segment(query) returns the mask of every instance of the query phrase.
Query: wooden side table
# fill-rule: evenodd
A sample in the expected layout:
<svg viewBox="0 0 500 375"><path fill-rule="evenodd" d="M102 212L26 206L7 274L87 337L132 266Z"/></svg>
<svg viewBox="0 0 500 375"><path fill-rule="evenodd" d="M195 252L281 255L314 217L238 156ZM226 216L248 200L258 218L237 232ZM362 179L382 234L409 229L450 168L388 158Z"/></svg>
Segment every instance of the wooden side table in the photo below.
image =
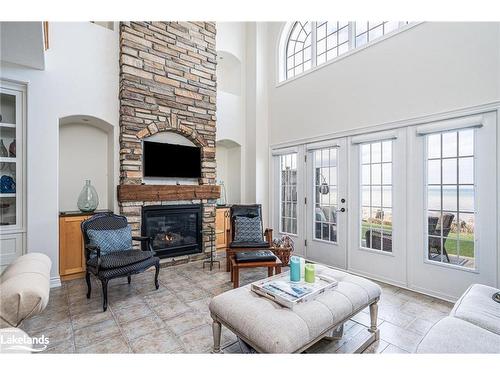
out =
<svg viewBox="0 0 500 375"><path fill-rule="evenodd" d="M243 262L237 263L235 258L233 255L231 258L231 280L233 283L233 288L239 288L239 272L240 268L245 268L268 267L268 277L273 276L273 269L275 274L281 274L281 269L282 263L279 258L275 259L277 260L269 261Z"/></svg>

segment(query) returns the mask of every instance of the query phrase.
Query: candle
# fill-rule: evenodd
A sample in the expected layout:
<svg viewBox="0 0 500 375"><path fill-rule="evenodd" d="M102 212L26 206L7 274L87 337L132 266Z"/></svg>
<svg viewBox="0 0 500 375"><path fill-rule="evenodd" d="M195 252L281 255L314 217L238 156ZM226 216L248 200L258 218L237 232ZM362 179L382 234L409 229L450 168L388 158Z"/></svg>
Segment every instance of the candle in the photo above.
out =
<svg viewBox="0 0 500 375"><path fill-rule="evenodd" d="M300 280L300 261L299 257L293 256L290 259L290 281L295 282L301 281Z"/></svg>
<svg viewBox="0 0 500 375"><path fill-rule="evenodd" d="M315 265L313 264L306 264L305 267L305 281L309 283L314 283L315 281Z"/></svg>
<svg viewBox="0 0 500 375"><path fill-rule="evenodd" d="M305 275L305 268L306 262L305 258L301 257L299 257L300 261L300 273L301 279L304 279Z"/></svg>

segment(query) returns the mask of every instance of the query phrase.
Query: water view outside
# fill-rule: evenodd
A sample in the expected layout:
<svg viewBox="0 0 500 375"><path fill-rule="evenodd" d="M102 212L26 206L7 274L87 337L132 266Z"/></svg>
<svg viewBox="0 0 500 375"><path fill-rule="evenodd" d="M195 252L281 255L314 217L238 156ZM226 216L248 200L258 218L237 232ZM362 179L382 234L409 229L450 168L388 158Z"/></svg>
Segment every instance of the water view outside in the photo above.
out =
<svg viewBox="0 0 500 375"><path fill-rule="evenodd" d="M360 146L361 168L361 226L360 241L362 247L385 251L392 252L392 151L393 141L389 140L364 144Z"/></svg>
<svg viewBox="0 0 500 375"><path fill-rule="evenodd" d="M427 209L428 225L427 229L428 245L428 260L447 263L470 268L475 268L474 228L475 224L474 145L474 129L463 130L427 135Z"/></svg>

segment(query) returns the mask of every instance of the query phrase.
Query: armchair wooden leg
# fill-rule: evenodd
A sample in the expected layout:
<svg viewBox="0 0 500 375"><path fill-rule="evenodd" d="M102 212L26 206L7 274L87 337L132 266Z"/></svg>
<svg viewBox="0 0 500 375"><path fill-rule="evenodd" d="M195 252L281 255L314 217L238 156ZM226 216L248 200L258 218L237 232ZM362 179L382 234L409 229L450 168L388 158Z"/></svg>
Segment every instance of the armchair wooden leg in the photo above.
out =
<svg viewBox="0 0 500 375"><path fill-rule="evenodd" d="M103 311L105 312L107 309L107 302L108 304L107 297L107 290L108 280L106 279L102 279L101 281L102 285L103 297Z"/></svg>
<svg viewBox="0 0 500 375"><path fill-rule="evenodd" d="M230 272L230 256L227 248L226 250L226 272Z"/></svg>
<svg viewBox="0 0 500 375"><path fill-rule="evenodd" d="M127 278L128 284L131 284L131 277L130 274Z"/></svg>
<svg viewBox="0 0 500 375"><path fill-rule="evenodd" d="M154 279L155 284L155 288L158 289L159 289L159 284L158 279L160 268L160 266L158 262L156 265L155 263L155 281Z"/></svg>
<svg viewBox="0 0 500 375"><path fill-rule="evenodd" d="M91 285L90 274L87 270L85 276L88 290L87 293L87 298L88 300L91 296Z"/></svg>

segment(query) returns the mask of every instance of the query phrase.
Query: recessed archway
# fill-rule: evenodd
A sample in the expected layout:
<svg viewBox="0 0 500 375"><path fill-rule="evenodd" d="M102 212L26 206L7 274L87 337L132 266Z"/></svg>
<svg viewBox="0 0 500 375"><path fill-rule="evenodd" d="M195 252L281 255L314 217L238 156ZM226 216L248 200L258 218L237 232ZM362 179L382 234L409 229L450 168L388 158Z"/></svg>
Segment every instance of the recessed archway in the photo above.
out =
<svg viewBox="0 0 500 375"><path fill-rule="evenodd" d="M97 191L99 198L99 204L98 209L114 209L114 157L114 127L106 121L92 116L80 115L73 115L60 118L59 123L59 211L66 211L77 210L77 199L86 179L90 180Z"/></svg>
<svg viewBox="0 0 500 375"><path fill-rule="evenodd" d="M223 139L216 142L217 181L218 183L223 182L225 187L228 204L234 204L241 203L242 187L242 174L241 167L242 163L241 146L239 143L229 139Z"/></svg>

